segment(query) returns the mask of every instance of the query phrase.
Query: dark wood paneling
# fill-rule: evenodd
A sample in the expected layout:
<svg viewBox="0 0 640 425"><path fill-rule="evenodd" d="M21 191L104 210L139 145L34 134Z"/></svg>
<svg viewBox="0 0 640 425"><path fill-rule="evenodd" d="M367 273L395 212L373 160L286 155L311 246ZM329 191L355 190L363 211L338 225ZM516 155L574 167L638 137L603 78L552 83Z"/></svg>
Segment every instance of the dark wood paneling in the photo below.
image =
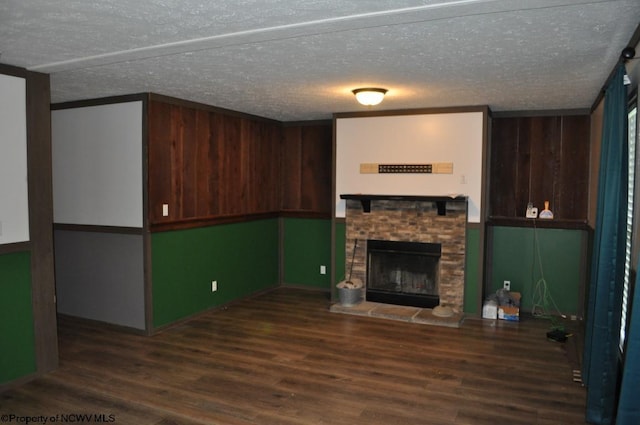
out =
<svg viewBox="0 0 640 425"><path fill-rule="evenodd" d="M302 200L302 210L330 212L331 202L331 188L330 184L331 180L330 170L331 156L331 143L332 131L331 127L325 126L320 127L303 127L302 136L303 147L302 154L302 185L303 189Z"/></svg>
<svg viewBox="0 0 640 425"><path fill-rule="evenodd" d="M564 118L562 122L562 163L573 165L569 167L560 167L558 178L560 183L558 187L558 194L555 207L561 217L568 219L586 220L588 207L589 164L590 156L590 116L570 116Z"/></svg>
<svg viewBox="0 0 640 425"><path fill-rule="evenodd" d="M281 163L281 188L282 210L298 210L301 206L302 184L301 153L302 149L301 136L302 126L296 126L294 127L287 127L283 129L283 137Z"/></svg>
<svg viewBox="0 0 640 425"><path fill-rule="evenodd" d="M197 175L197 147L202 144L206 144L209 141L196 138L196 110L188 108L179 108L179 118L177 118L180 146L179 153L177 152L179 159L175 164L181 168L175 170L175 174L179 177L180 186L178 190L178 199L175 200L180 204L181 209L179 213L182 218L190 218L196 216Z"/></svg>
<svg viewBox="0 0 640 425"><path fill-rule="evenodd" d="M183 202L182 194L183 180L182 165L183 167L182 150L182 145L184 140L181 133L182 127L182 123L181 108L177 106L171 106L170 117L170 126L169 133L171 165L169 170L171 178L170 182L169 203L169 217L176 218L183 218L182 214L183 210L182 206Z"/></svg>
<svg viewBox="0 0 640 425"><path fill-rule="evenodd" d="M55 292L53 240L53 194L51 177L52 173L51 121L50 104L50 80L47 74L27 72L26 86L27 114L28 193L29 199L29 227L31 246L32 297L37 370L40 374L54 370L58 365L58 351Z"/></svg>
<svg viewBox="0 0 640 425"><path fill-rule="evenodd" d="M548 200L552 209L561 217L561 212L556 210L557 202L555 195L555 187L558 183L557 175L562 164L560 154L561 139L560 132L560 119L556 117L537 117L533 118L523 118L522 135L528 137L531 160L529 174L530 183L529 200L542 211L544 202ZM525 202L520 209L524 211ZM524 215L523 211L519 215Z"/></svg>
<svg viewBox="0 0 640 425"><path fill-rule="evenodd" d="M197 110L202 110L204 111L218 113L225 116L233 116L248 119L254 121L270 123L280 127L281 122L251 114L246 113L223 108L201 103L159 94L155 93L148 93L149 100L167 104L185 107Z"/></svg>
<svg viewBox="0 0 640 425"><path fill-rule="evenodd" d="M289 125L209 108L200 108L195 104L163 101L152 95L149 102L148 129L149 133L148 164L149 219L152 229L167 228L172 223L181 227L220 221L224 217L285 212L290 215L295 213L329 216L331 208L331 177L332 123L328 121ZM169 217L162 217L162 206L169 203Z"/></svg>
<svg viewBox="0 0 640 425"><path fill-rule="evenodd" d="M151 100L149 110L149 215L152 226L169 223L192 223L216 221L219 217L268 213L277 211L279 207L279 165L281 126L273 122L235 114L227 114L222 111L197 108L190 104L176 104ZM162 217L162 203L169 203L169 217Z"/></svg>
<svg viewBox="0 0 640 425"><path fill-rule="evenodd" d="M242 133L241 132L242 123L240 118L234 117L227 117L217 114L216 117L217 130L216 134L219 141L218 146L220 158L219 169L220 167L220 189L219 202L221 215L230 215L243 213L242 205L246 195L246 185L243 179L243 169L244 167L242 155L243 145L247 143L241 140Z"/></svg>
<svg viewBox="0 0 640 425"><path fill-rule="evenodd" d="M148 173L149 223L155 223L168 221L168 218L162 216L162 203L170 203L171 171L171 137L170 131L171 115L171 105L157 102L149 102L148 111L149 116L148 123Z"/></svg>
<svg viewBox="0 0 640 425"><path fill-rule="evenodd" d="M331 210L331 172L332 150L332 124L289 126L284 129L281 176L282 182L282 211L300 211L329 214Z"/></svg>
<svg viewBox="0 0 640 425"><path fill-rule="evenodd" d="M216 193L211 191L212 187L212 164L215 164L216 155L212 155L212 142L210 127L210 113L202 110L197 110L195 118L195 139L198 141L195 147L194 176L195 180L194 197L194 213L196 217L205 217L217 214L216 203L214 197Z"/></svg>
<svg viewBox="0 0 640 425"><path fill-rule="evenodd" d="M255 128L252 158L256 158L251 164L251 198L255 203L252 208L256 212L278 211L280 202L279 189L279 181L280 147L281 143L282 133L281 127L277 127L261 122L254 122Z"/></svg>
<svg viewBox="0 0 640 425"><path fill-rule="evenodd" d="M548 200L555 219L584 221L587 216L589 137L590 120L588 115L574 116L557 116L507 117L494 119L492 127L492 147L490 163L491 176L490 195L490 217L524 217L527 202L531 202L541 211L544 207L544 201Z"/></svg>
<svg viewBox="0 0 640 425"><path fill-rule="evenodd" d="M501 216L517 216L515 206L517 202L516 198L517 194L518 178L517 172L521 165L521 160L518 154L518 120L514 119L495 119L492 127L493 131L491 147L491 181L490 188L494 186L498 190L490 190L490 196L491 214Z"/></svg>

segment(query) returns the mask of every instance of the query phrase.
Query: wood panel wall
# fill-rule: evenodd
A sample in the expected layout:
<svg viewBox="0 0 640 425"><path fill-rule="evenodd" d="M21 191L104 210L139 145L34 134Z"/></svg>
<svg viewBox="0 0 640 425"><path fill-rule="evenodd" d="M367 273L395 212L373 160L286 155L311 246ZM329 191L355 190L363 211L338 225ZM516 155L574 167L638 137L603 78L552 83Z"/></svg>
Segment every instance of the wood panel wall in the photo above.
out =
<svg viewBox="0 0 640 425"><path fill-rule="evenodd" d="M555 220L586 222L588 209L590 137L590 119L588 115L569 115L563 116L509 117L493 118L490 166L490 218L524 218L527 203L531 202L542 212L545 200L549 201Z"/></svg>
<svg viewBox="0 0 640 425"><path fill-rule="evenodd" d="M281 179L281 211L289 215L303 212L309 214L314 214L328 218L331 216L332 122L309 125L284 126L283 131Z"/></svg>
<svg viewBox="0 0 640 425"><path fill-rule="evenodd" d="M279 122L196 104L155 97L150 97L148 109L148 177L149 223L153 230L204 225L231 219L235 220L262 215L279 215L282 211L302 215L329 215L331 201L330 186L332 131L331 123L320 125L298 125L284 126ZM169 216L162 216L162 204L169 204Z"/></svg>

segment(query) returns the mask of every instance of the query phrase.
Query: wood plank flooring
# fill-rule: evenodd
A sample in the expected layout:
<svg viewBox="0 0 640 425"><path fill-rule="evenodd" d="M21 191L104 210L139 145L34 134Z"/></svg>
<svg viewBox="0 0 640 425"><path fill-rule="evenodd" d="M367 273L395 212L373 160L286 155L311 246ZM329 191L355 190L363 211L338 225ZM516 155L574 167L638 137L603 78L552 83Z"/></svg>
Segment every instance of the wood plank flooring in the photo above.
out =
<svg viewBox="0 0 640 425"><path fill-rule="evenodd" d="M281 288L206 314L151 337L129 334L103 325L62 317L59 324L60 368L46 376L0 394L0 415L43 416L68 415L98 415L88 419L119 424L201 424L246 425L294 424L405 425L497 424L552 425L584 424L585 390L572 381L572 370L563 344L546 341L549 323L539 318L513 323L468 319L457 329L330 313L326 294L290 288ZM64 416L77 422L89 423L86 416Z"/></svg>

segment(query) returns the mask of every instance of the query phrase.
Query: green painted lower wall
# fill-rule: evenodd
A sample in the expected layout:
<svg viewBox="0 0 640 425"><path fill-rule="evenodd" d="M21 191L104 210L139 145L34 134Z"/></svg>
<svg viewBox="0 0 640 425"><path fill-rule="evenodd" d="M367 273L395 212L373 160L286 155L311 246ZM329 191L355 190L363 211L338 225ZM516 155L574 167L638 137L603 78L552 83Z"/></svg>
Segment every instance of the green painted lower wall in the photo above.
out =
<svg viewBox="0 0 640 425"><path fill-rule="evenodd" d="M534 293L541 293L535 288L543 275L548 293L563 314L572 315L579 314L581 278L581 254L586 232L579 230L551 229L540 229L494 226L491 231L493 240L490 289L494 291L502 287L504 280L511 280L511 291L518 291L522 293L522 311L532 312ZM556 313L553 305L549 304L550 313ZM542 262L542 273L539 267Z"/></svg>
<svg viewBox="0 0 640 425"><path fill-rule="evenodd" d="M274 286L278 285L279 243L279 224L277 218L250 222L155 233L151 235L152 274L153 286L153 327L163 326L205 310ZM219 288L216 292L211 292L211 283L215 279Z"/></svg>
<svg viewBox="0 0 640 425"><path fill-rule="evenodd" d="M466 228L466 235L465 268L464 312L468 314L479 314L478 309L478 288L481 286L479 276L480 256L480 230L475 228Z"/></svg>
<svg viewBox="0 0 640 425"><path fill-rule="evenodd" d="M30 253L26 252L15 253L0 255L0 383L5 383L36 372L35 343L31 289L31 274Z"/></svg>
<svg viewBox="0 0 640 425"><path fill-rule="evenodd" d="M153 294L154 327L158 327L277 284L277 252L278 220L265 220L255 222L158 233L152 234ZM281 220L283 227L283 283L327 290L331 290L331 219L285 218ZM479 247L479 229L467 229L467 254L465 280L465 313L477 314ZM345 253L346 223L337 221L335 225L335 283L345 279L346 268ZM218 291L213 294L210 290L211 280L218 280ZM254 267L246 267L245 258L252 258ZM320 265L325 265L327 274L320 274Z"/></svg>
<svg viewBox="0 0 640 425"><path fill-rule="evenodd" d="M293 284L325 289L330 289L331 239L331 221L326 219L284 218L283 223L284 238L283 255L284 259L283 282L287 284ZM326 274L320 274L320 265L326 266Z"/></svg>

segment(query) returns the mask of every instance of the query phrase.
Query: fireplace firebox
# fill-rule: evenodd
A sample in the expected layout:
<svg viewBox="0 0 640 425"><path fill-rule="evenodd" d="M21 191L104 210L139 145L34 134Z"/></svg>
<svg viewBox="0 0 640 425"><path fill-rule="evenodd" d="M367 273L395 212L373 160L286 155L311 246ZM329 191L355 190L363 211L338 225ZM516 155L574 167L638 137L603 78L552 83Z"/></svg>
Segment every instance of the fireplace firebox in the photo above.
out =
<svg viewBox="0 0 640 425"><path fill-rule="evenodd" d="M438 282L439 278L439 261L441 254L441 244L384 240L367 240L367 272L366 297L367 301L427 308L433 308L439 304Z"/></svg>

